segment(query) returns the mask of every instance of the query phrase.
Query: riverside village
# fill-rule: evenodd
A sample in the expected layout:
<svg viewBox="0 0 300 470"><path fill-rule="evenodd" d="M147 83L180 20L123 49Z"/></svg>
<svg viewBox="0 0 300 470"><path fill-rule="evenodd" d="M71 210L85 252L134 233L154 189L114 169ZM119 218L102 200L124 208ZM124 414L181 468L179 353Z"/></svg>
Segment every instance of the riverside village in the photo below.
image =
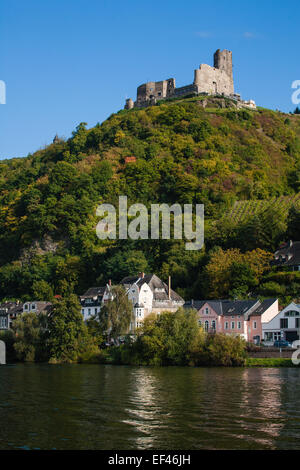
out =
<svg viewBox="0 0 300 470"><path fill-rule="evenodd" d="M128 276L120 280L118 286L122 288L132 306L131 319L128 328L117 338L111 338L109 345L119 344L127 334L133 341L146 319L150 317L158 317L165 312L176 312L180 308L192 310L196 313L198 324L208 335L215 335L222 334L242 338L248 343L262 347L255 352L260 357L291 357L293 351L298 345L300 326L300 305L293 302L287 305L280 305L277 298L236 300L216 299L184 299L172 289L171 276L165 282L153 273L141 272L134 276ZM43 314L50 317L53 303L44 299L33 299L27 302L15 301L3 302L0 306L0 331L5 331L13 329L14 322L25 314L32 313L37 316ZM81 313L84 323L97 318L102 309L114 300L114 286L109 279L106 284L102 286L91 287L78 298L81 306ZM279 248L271 262L272 266L292 272L300 270L300 241L294 242L290 241Z"/></svg>
<svg viewBox="0 0 300 470"><path fill-rule="evenodd" d="M299 344L300 334L300 304L292 302L283 304L277 296L254 297L249 295L228 298L184 298L172 288L172 279L170 275L162 279L154 272L141 272L121 278L112 284L108 273L106 282L97 286L91 286L77 297L81 318L84 325L93 325L94 330L101 328L102 345L106 348L119 346L127 339L134 343L150 320L155 321L166 313L192 312L199 328L208 337L217 337L221 334L225 337L239 338L249 345L249 350L258 357L283 357L290 358ZM130 98L126 100L125 109L129 115L135 108L144 109L174 100L200 96L204 99L197 104L204 108L209 105L208 101L210 97L218 98L221 108L226 107L226 98L238 110L257 111L254 100L242 100L240 95L234 91L232 56L232 51L218 49L213 56L213 66L202 64L195 70L193 83L177 88L174 78L142 84L137 89L137 97L135 101ZM54 292L52 298L31 298L25 302L15 298L10 301L8 296L0 305L0 333L14 331L17 342L25 332L19 333L18 321L30 314L34 315L30 321L29 330L35 322L34 318L45 318L46 322L43 331L47 332L47 318L54 329L57 326L52 317L62 298ZM273 270L283 270L287 272L300 271L300 241L290 241L280 246L269 263ZM128 319L122 323L119 317L123 314L123 308L127 301L130 306ZM136 156L127 156L124 161L127 167L136 163ZM63 145L57 134L53 141L53 148ZM126 299L119 302L117 293L122 291ZM109 310L114 303L116 311L114 314ZM177 285L180 292L182 287Z"/></svg>

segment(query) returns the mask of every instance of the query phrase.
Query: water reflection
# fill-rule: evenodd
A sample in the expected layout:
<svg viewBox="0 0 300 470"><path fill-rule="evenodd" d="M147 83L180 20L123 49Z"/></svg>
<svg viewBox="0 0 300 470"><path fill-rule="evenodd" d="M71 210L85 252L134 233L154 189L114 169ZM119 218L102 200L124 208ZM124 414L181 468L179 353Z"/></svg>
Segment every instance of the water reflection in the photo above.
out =
<svg viewBox="0 0 300 470"><path fill-rule="evenodd" d="M298 392L300 369L285 369L163 368L148 368L88 365L55 366L43 365L20 365L0 368L0 449L25 447L47 449L145 449L149 448L164 449L254 449L291 448L300 449L300 398Z"/></svg>

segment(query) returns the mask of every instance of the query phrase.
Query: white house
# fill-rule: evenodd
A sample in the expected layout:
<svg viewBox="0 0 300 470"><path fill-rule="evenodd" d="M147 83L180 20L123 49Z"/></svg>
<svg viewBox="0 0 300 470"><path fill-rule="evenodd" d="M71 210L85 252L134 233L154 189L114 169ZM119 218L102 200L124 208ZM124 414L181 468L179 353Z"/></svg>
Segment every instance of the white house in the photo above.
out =
<svg viewBox="0 0 300 470"><path fill-rule="evenodd" d="M144 319L151 313L159 314L164 311L170 311L174 312L180 307L184 305L184 301L176 292L171 289L171 280L169 277L169 285L166 284L154 274L149 274L139 273L139 275L126 277L119 283L124 287L129 299L132 303L133 309L133 319L130 326L130 332L134 332L134 330L142 325ZM111 281L104 287L94 287L87 290L85 294L80 297L82 312L83 317L85 321L95 316L106 302L113 299L111 288Z"/></svg>
<svg viewBox="0 0 300 470"><path fill-rule="evenodd" d="M13 302L8 301L1 304L0 305L0 330L3 330L10 329L14 320L23 313L23 305L21 302L17 301L11 301Z"/></svg>
<svg viewBox="0 0 300 470"><path fill-rule="evenodd" d="M103 304L110 299L110 283L103 287L94 287L90 288L80 297L81 309L84 321L96 316L100 310Z"/></svg>
<svg viewBox="0 0 300 470"><path fill-rule="evenodd" d="M164 311L175 312L180 307L184 305L184 300L176 292L171 289L171 278L169 277L168 285L166 284L154 274L148 274L140 273L136 276L129 276L122 279L121 283L126 289L129 300L131 300L133 305L133 320L130 326L130 330L133 331L142 325L144 319L151 313L159 314Z"/></svg>
<svg viewBox="0 0 300 470"><path fill-rule="evenodd" d="M264 343L270 345L274 343L274 341L281 339L285 340L291 343L295 340L299 339L300 327L300 305L292 302L268 322L262 324L263 333L263 337Z"/></svg>

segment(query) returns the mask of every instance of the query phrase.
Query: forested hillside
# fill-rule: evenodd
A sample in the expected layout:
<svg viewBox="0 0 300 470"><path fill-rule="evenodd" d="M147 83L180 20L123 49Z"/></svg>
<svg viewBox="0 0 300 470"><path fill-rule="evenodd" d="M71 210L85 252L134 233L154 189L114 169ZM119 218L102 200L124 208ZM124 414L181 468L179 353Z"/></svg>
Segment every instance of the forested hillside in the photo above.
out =
<svg viewBox="0 0 300 470"><path fill-rule="evenodd" d="M122 110L89 130L84 123L79 124L70 139L54 143L25 158L0 161L0 299L37 298L50 299L54 294L81 293L90 286L120 280L123 276L141 271L154 272L164 279L171 274L173 287L186 298L221 297L242 297L248 295L279 296L284 300L297 298L300 285L298 273L279 275L270 271L268 259L281 241L300 238L300 221L298 199L300 188L300 116L261 109L254 111L236 109L234 102L221 98L195 98L166 102L145 109ZM206 220L205 247L199 252L186 251L183 241L162 240L120 241L99 241L95 231L97 220L95 210L98 204L105 202L117 204L119 195L127 195L129 204L141 202L148 206L153 203L204 203ZM247 216L233 216L238 206ZM125 163L128 156L134 156L136 161Z"/></svg>

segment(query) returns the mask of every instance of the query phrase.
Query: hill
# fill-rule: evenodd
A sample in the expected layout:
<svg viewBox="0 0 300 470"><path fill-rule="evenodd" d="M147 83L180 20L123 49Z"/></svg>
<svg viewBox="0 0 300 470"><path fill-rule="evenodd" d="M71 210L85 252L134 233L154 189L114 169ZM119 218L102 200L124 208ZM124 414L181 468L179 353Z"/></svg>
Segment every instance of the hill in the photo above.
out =
<svg viewBox="0 0 300 470"><path fill-rule="evenodd" d="M235 102L228 99L200 97L163 101L153 107L120 111L89 130L84 123L79 124L70 139L58 141L22 159L3 160L0 164L0 298L35 297L46 298L71 291L80 293L89 286L106 282L110 279L117 281L126 274L133 274L139 271L154 271L163 278L172 274L174 288L184 296L200 297L213 294L203 277L217 244L223 250L239 249L241 254L258 249L270 252L283 240L291 236L297 211L292 204L279 214L271 201L296 201L300 186L300 116L260 108L256 111L236 108ZM181 241L101 241L96 237L95 228L97 222L95 209L99 203L106 202L117 204L118 195L127 195L130 203L204 203L206 219L206 247L197 253L186 252ZM227 213L235 214L244 204L251 217L223 217ZM265 210L249 210L254 205ZM125 157L135 157L127 162Z"/></svg>

